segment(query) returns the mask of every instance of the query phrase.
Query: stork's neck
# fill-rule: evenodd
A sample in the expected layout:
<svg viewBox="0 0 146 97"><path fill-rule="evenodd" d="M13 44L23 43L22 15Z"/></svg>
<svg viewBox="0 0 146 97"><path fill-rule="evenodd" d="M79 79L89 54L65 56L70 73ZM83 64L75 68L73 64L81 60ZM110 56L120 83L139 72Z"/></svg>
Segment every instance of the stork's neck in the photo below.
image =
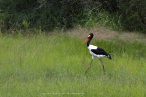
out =
<svg viewBox="0 0 146 97"><path fill-rule="evenodd" d="M89 46L91 39L89 39L87 43L87 48Z"/></svg>

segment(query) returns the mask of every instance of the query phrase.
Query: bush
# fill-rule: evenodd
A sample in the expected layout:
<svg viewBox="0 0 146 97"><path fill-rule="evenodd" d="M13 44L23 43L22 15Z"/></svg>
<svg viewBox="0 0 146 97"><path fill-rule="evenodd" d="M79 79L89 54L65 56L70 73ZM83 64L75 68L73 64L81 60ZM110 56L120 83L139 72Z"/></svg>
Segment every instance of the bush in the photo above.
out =
<svg viewBox="0 0 146 97"><path fill-rule="evenodd" d="M96 26L96 24L100 24L114 28L119 29L133 31L141 31L146 32L145 30L146 26L146 20L145 16L146 10L146 1L144 0L93 0L12 0L1 0L0 3L0 20L4 22L0 25L5 25L3 26L6 30L12 27L17 28L24 28L24 21L26 21L30 24L26 27L28 28L32 28L32 27L36 28L41 26L42 28L43 29L48 30L52 30L56 28L64 29L68 29L73 27L77 25L80 25L88 27L89 26Z"/></svg>
<svg viewBox="0 0 146 97"><path fill-rule="evenodd" d="M146 14L146 1L144 0L130 0L126 1L121 0L119 1L119 5L118 5L120 10L118 12L118 16L120 16L121 27L122 26L124 27L122 28L132 31L134 30L139 31L145 31L146 23L145 12Z"/></svg>

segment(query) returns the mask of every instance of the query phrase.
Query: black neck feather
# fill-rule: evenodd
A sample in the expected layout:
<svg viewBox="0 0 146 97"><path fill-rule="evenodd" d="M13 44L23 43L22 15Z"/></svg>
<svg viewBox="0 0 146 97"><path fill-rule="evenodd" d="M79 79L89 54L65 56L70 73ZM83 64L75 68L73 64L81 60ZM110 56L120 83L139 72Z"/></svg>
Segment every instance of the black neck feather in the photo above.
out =
<svg viewBox="0 0 146 97"><path fill-rule="evenodd" d="M91 39L89 39L87 43L87 48L89 46Z"/></svg>

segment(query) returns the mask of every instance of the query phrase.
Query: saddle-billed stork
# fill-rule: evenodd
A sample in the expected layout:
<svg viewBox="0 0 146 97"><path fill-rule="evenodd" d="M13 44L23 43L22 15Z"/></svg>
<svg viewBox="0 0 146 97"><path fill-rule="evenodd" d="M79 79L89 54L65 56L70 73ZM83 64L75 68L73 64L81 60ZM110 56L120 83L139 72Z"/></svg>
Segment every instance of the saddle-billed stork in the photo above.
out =
<svg viewBox="0 0 146 97"><path fill-rule="evenodd" d="M93 37L93 33L90 33L84 42L84 44L87 44L87 48L88 48L91 55L92 55L92 59L88 68L85 72L85 75L91 66L92 62L94 58L94 57L98 57L102 65L102 67L105 73L104 66L104 64L100 58L102 57L106 57L110 59L111 60L112 59L110 55L111 54L109 54L103 49L96 46L90 44L90 40L91 41Z"/></svg>

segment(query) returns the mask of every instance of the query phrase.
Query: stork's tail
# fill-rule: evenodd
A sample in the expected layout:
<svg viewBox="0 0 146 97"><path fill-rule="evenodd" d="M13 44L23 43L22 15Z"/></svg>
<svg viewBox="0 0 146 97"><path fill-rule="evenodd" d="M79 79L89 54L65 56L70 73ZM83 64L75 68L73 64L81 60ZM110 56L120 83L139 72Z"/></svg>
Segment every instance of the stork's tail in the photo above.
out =
<svg viewBox="0 0 146 97"><path fill-rule="evenodd" d="M111 60L112 59L110 55L108 53L107 57Z"/></svg>

